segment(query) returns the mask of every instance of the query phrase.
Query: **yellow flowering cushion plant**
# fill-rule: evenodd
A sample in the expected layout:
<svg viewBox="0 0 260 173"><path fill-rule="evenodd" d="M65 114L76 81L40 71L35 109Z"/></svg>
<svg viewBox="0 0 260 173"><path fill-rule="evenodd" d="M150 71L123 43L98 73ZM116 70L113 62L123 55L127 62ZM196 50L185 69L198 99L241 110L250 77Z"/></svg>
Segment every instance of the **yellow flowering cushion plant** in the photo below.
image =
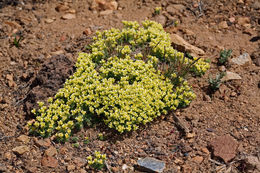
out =
<svg viewBox="0 0 260 173"><path fill-rule="evenodd" d="M70 136L73 129L80 128L87 123L92 122L92 119L100 119L110 128L116 129L120 133L138 129L141 124L145 124L152 121L157 117L181 106L187 106L196 97L185 79L186 72L193 72L198 75L204 74L210 65L202 59L194 58L194 60L184 57L183 53L179 52L172 48L169 36L163 29L161 25L152 21L143 21L143 28L136 22L123 21L125 27L121 30L113 28L102 32L97 32L94 38L94 42L90 47L92 53L80 53L76 65L76 71L65 83L64 88L60 89L54 98L48 99L49 105L44 107L43 102L39 102L39 109L31 111L36 115L35 121L28 124L31 132L46 137L54 134L59 140L67 140Z"/></svg>

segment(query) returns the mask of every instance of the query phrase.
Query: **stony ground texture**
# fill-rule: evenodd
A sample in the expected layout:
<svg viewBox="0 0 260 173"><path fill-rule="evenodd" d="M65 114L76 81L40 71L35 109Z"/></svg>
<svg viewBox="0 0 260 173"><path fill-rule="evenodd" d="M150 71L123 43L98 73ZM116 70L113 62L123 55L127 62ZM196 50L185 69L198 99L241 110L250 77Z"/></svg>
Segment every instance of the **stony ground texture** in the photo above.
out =
<svg viewBox="0 0 260 173"><path fill-rule="evenodd" d="M48 0L5 0L0 2L0 148L0 172L81 172L96 172L89 168L86 162L86 157L96 149L107 155L107 166L101 172L137 172L138 159L148 157L153 160L158 158L160 165L165 165L164 172L260 172L260 56L260 0L163 0L119 0L115 1L97 0L66 0L62 1ZM32 117L29 113L36 101L44 100L49 96L53 96L62 85L68 76L75 70L73 66L79 51L86 51L85 46L91 42L91 38L96 30L108 29L112 27L122 27L121 20L131 20L142 21L146 19L154 20L161 23L172 36L173 46L182 51L189 51L211 60L211 68L203 78L190 78L197 98L189 107L168 115L163 116L151 124L133 133L122 135L115 134L100 125L85 129L75 134L74 140L64 144L56 143L50 139L41 139L29 135L25 125ZM228 71L225 81L217 92L211 93L208 89L208 76L213 76L222 71ZM226 66L217 66L217 59L222 49L233 49L233 54ZM153 16L154 8L162 6L161 14ZM89 144L83 143L85 137L89 137ZM180 22L176 28L173 24L176 20ZM102 140L97 135L101 133L105 136ZM20 42L15 45L15 39Z"/></svg>

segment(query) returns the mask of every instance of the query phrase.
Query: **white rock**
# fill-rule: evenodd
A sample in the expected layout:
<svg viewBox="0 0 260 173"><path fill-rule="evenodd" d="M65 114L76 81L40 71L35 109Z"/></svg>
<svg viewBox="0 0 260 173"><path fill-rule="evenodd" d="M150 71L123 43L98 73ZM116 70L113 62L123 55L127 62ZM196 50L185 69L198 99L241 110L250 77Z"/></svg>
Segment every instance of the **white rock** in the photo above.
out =
<svg viewBox="0 0 260 173"><path fill-rule="evenodd" d="M250 65L252 61L249 54L247 53L245 53L236 58L231 59L231 63L241 66L245 66Z"/></svg>
<svg viewBox="0 0 260 173"><path fill-rule="evenodd" d="M239 74L233 72L227 71L226 74L222 79L222 81L236 80L240 80L243 79L239 76L241 75L237 75Z"/></svg>
<svg viewBox="0 0 260 173"><path fill-rule="evenodd" d="M76 15L74 14L68 13L64 15L61 17L61 18L65 20L67 20L76 18Z"/></svg>

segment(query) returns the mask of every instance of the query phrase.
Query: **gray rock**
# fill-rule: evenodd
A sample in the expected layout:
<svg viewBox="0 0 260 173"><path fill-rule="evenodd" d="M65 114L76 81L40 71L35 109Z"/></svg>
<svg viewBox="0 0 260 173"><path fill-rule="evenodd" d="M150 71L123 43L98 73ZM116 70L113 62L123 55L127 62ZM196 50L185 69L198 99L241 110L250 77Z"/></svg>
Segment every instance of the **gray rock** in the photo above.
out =
<svg viewBox="0 0 260 173"><path fill-rule="evenodd" d="M228 71L227 70L226 74L222 79L223 83L224 81L235 80L241 80L242 79L241 76L236 73Z"/></svg>
<svg viewBox="0 0 260 173"><path fill-rule="evenodd" d="M231 63L241 66L245 66L251 64L252 61L249 54L247 53L245 53L236 58L231 59Z"/></svg>
<svg viewBox="0 0 260 173"><path fill-rule="evenodd" d="M156 172L157 173L162 173L165 168L165 162L158 160L154 158L148 157L147 157L143 159L139 159L137 162L138 166L137 168L141 171L144 171L150 173L148 172L152 173Z"/></svg>

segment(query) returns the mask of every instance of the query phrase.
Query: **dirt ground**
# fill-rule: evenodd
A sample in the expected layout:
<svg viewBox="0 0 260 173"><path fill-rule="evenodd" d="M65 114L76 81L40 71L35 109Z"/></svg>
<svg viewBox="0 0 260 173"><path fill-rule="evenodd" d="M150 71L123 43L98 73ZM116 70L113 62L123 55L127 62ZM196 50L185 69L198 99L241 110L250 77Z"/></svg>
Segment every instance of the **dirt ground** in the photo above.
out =
<svg viewBox="0 0 260 173"><path fill-rule="evenodd" d="M149 156L166 162L165 173L180 172L260 172L257 168L249 168L243 157L252 156L260 157L260 38L260 0L204 0L200 1L192 0L124 0L110 1L101 5L90 0L58 0L2 0L0 4L0 145L0 172L81 172L95 172L88 167L85 158L96 149L107 155L107 167L99 172L137 172L134 168L138 159ZM112 134L100 125L83 129L74 135L78 139L64 144L47 139L30 136L25 126L32 117L30 113L31 108L36 107L35 103L55 94L65 81L74 71L74 65L78 52L85 51L95 31L107 29L114 27L122 27L121 20L135 20L140 22L146 19L154 20L162 24L167 32L177 34L193 45L205 51L203 57L211 60L211 69L201 78L189 78L197 97L189 107L176 111L175 115L184 122L189 130L188 136L178 127L172 114L163 117L133 133L122 135ZM209 144L217 137L229 134L237 142L235 157L227 163L215 156ZM242 79L224 82L218 91L212 94L208 94L208 76L214 76L224 68L240 75ZM229 63L225 67L216 65L219 54L222 49L232 49L232 59L244 53L248 53L253 61L245 66L236 65ZM155 7L162 7L161 14L153 15ZM171 23L176 20L180 22L177 27L172 27ZM83 140L85 136L89 137L89 144L84 144ZM100 132L104 134L103 141L97 137ZM20 145L24 151L15 151Z"/></svg>

